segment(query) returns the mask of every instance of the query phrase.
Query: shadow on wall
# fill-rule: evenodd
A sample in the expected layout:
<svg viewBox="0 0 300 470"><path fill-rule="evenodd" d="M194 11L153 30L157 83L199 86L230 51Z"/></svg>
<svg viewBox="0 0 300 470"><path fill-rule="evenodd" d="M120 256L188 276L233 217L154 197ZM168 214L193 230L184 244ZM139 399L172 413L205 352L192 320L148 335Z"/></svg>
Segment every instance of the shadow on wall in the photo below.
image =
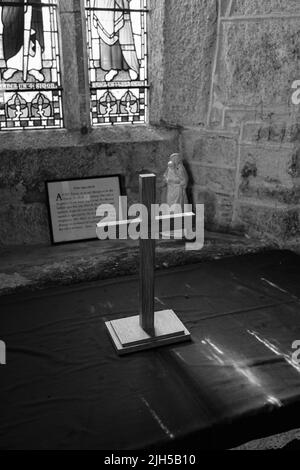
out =
<svg viewBox="0 0 300 470"><path fill-rule="evenodd" d="M217 202L216 195L212 191L206 190L197 190L195 195L195 181L191 167L188 161L184 160L184 165L188 174L189 180L189 184L187 189L187 193L189 204L192 204L194 208L196 204L204 204L205 208L205 225L206 229L212 229L212 230L217 228L216 219L216 212Z"/></svg>

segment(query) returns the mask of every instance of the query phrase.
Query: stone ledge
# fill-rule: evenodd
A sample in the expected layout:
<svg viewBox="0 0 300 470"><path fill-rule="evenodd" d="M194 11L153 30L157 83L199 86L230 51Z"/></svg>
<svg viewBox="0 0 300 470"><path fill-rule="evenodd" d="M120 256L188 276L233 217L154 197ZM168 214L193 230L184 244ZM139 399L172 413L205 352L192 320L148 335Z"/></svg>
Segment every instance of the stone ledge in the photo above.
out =
<svg viewBox="0 0 300 470"><path fill-rule="evenodd" d="M41 149L76 147L81 147L88 146L99 143L108 144L112 144L128 142L136 143L145 142L167 141L173 139L177 136L177 131L161 127L155 127L148 125L130 125L126 126L111 126L95 128L83 135L79 130L75 131L64 129L43 130L35 131L31 130L15 131L1 131L0 136L0 141L1 151L8 150Z"/></svg>
<svg viewBox="0 0 300 470"><path fill-rule="evenodd" d="M243 226L243 224L247 227L247 231L253 236L259 236L263 233L269 240L273 240L282 247L285 247L287 243L295 242L300 238L299 206L293 206L280 203L271 205L269 202L251 200L251 202L244 201L238 201L237 214L237 218L239 225Z"/></svg>
<svg viewBox="0 0 300 470"><path fill-rule="evenodd" d="M51 287L112 278L132 274L137 274L139 262L138 242L129 241L93 241L88 243L79 243L48 247L18 247L5 249L0 252L1 263L0 282L0 295L12 294L18 291L31 291ZM261 251L276 247L262 240L246 238L242 236L212 233L207 233L205 245L202 251L186 252L184 242L170 241L162 241L157 243L156 258L156 268L160 269L200 262L207 259L218 259L226 256L239 255Z"/></svg>

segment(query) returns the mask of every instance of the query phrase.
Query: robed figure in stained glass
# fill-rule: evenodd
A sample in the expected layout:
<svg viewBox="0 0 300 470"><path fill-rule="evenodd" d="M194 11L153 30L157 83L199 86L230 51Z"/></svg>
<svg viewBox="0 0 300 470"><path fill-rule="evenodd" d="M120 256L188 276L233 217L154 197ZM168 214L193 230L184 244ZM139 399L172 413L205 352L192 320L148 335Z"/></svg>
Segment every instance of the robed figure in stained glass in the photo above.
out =
<svg viewBox="0 0 300 470"><path fill-rule="evenodd" d="M136 51L131 20L129 8L131 0L102 0L99 6L98 0L94 0L94 8L101 6L105 10L94 10L93 17L94 25L100 38L100 66L102 70L107 71L105 78L107 82L111 81L118 75L119 71L128 71L131 80L138 80L139 72L139 64Z"/></svg>
<svg viewBox="0 0 300 470"><path fill-rule="evenodd" d="M35 0L36 8L29 4L23 0L10 0L10 4L2 6L3 42L3 51L6 68L2 76L3 80L8 80L14 76L16 72L22 71L23 82L26 82L29 75L33 77L39 82L43 82L45 78L42 72L42 55L44 48L43 21L42 10L39 6L42 0Z"/></svg>

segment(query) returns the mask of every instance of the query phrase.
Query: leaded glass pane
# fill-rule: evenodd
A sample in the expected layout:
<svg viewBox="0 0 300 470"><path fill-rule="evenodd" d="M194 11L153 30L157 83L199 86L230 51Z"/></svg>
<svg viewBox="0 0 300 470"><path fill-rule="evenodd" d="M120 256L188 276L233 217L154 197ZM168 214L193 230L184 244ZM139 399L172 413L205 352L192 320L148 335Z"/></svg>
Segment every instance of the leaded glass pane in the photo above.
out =
<svg viewBox="0 0 300 470"><path fill-rule="evenodd" d="M147 0L85 0L88 39L89 73L91 92L91 117L93 126L115 124L123 124L146 123L147 101Z"/></svg>
<svg viewBox="0 0 300 470"><path fill-rule="evenodd" d="M57 18L57 0L16 0L0 1L0 72L1 76L0 83L0 130L40 129L59 128L63 127L61 78Z"/></svg>

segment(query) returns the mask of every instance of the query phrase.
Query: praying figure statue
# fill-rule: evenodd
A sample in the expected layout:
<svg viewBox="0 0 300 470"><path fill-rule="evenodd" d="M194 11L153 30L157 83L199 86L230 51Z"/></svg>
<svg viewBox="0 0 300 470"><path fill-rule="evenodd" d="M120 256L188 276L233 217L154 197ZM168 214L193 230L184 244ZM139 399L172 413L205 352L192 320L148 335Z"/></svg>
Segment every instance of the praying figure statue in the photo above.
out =
<svg viewBox="0 0 300 470"><path fill-rule="evenodd" d="M188 176L185 167L184 167L182 158L179 153L174 153L176 154L171 155L170 160L168 164L168 168L164 175L164 179L167 184L167 203L170 207L176 204L180 206L182 211L184 212L184 205L189 203L188 202L186 190L188 185Z"/></svg>
<svg viewBox="0 0 300 470"><path fill-rule="evenodd" d="M139 75L139 63L136 51L131 19L131 15L129 9L131 0L101 0L101 7L104 10L94 10L93 18L93 22L100 38L100 65L101 69L107 72L105 76L105 81L110 82L117 76L120 71L128 71L131 80L137 80ZM98 0L94 0L94 8L99 7Z"/></svg>
<svg viewBox="0 0 300 470"><path fill-rule="evenodd" d="M17 72L21 71L23 80L26 83L29 74L39 82L43 82L45 78L42 72L42 55L44 48L43 21L42 10L39 6L42 0L35 0L36 7L24 0L14 0L3 5L2 10L3 46L3 52L6 68L2 76L3 80L8 80L14 76Z"/></svg>

